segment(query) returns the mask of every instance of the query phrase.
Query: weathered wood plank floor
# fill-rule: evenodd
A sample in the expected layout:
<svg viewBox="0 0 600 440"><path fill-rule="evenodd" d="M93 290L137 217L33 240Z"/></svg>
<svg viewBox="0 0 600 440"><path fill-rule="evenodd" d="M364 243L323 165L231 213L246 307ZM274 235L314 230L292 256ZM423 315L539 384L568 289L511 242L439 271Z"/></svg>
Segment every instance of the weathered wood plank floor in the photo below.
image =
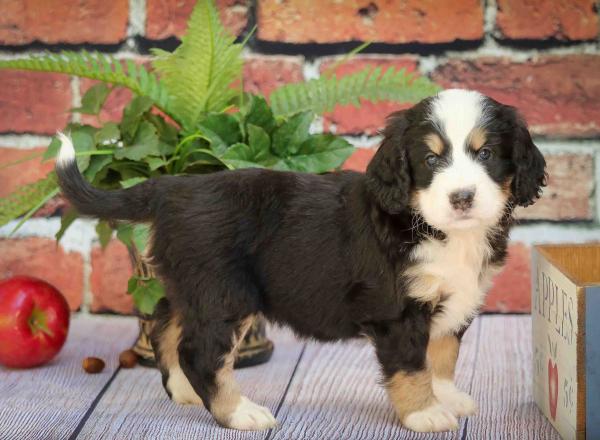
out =
<svg viewBox="0 0 600 440"><path fill-rule="evenodd" d="M65 439L333 439L522 439L559 440L558 436L534 405L531 395L531 325L529 316L485 316L477 319L465 335L458 367L458 384L479 402L480 414L462 421L458 432L426 435L412 433L400 427L382 389L378 386L379 374L372 347L363 341L322 345L297 341L287 330L273 329L269 333L276 347L272 360L267 365L236 371L245 394L257 403L269 407L280 424L275 430L262 432L239 432L218 427L203 408L177 405L169 401L160 384L160 375L156 370L140 367L130 370L117 369L117 355L134 340L137 328L133 318L77 316L73 321L69 339L61 355L49 365L34 370L14 371L0 368L0 440ZM107 367L100 375L87 375L81 369L81 360L91 354L107 360Z"/></svg>

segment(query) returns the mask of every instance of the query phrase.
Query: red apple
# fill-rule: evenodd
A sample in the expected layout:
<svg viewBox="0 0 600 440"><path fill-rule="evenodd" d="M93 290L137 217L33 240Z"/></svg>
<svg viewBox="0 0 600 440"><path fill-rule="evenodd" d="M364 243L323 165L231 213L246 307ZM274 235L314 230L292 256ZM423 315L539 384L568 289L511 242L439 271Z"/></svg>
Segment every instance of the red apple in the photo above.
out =
<svg viewBox="0 0 600 440"><path fill-rule="evenodd" d="M66 339L69 325L70 311L66 300L56 288L44 281L26 276L18 276L0 282L0 364L14 368L27 368L41 365L51 360L61 349Z"/></svg>

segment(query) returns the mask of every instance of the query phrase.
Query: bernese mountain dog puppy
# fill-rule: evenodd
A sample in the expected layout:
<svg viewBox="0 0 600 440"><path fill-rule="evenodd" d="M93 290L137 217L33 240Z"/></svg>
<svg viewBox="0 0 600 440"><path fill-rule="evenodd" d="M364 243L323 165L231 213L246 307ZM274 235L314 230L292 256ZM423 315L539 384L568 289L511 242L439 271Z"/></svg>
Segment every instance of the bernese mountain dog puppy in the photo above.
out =
<svg viewBox="0 0 600 440"><path fill-rule="evenodd" d="M271 429L277 423L269 410L244 397L233 377L234 354L254 318L260 313L273 322L290 326L298 335L322 341L336 341L365 336L373 342L388 395L404 427L417 431L441 431L458 429L457 417L475 414L476 405L469 395L456 388L453 379L461 336L481 306L493 275L499 271L506 257L507 240L515 206L530 206L540 195L546 180L545 162L517 111L477 92L464 90L446 90L406 110L390 114L381 145L365 173L346 171L317 175L256 169L217 172L208 175L168 176L149 180L128 189L106 191L92 187L79 174L71 141L64 135L56 169L62 192L81 214L106 219L149 223L153 234L147 256L166 288L166 298L157 305L152 341L167 393L174 402L203 405L222 426L243 430Z"/></svg>

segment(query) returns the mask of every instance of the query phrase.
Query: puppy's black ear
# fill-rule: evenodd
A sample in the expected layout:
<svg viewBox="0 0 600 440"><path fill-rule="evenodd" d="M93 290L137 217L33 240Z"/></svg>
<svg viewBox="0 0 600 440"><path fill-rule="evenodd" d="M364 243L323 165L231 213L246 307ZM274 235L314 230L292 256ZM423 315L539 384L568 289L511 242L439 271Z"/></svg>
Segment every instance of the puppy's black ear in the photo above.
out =
<svg viewBox="0 0 600 440"><path fill-rule="evenodd" d="M410 195L411 179L406 151L402 141L403 135L408 125L405 111L400 111L392 114L388 117L386 127L383 133L384 137L383 141L377 152L367 167L366 177L367 187L373 195L382 209L392 214L399 213L408 205Z"/></svg>
<svg viewBox="0 0 600 440"><path fill-rule="evenodd" d="M546 164L543 156L533 142L530 134L525 123L522 118L518 117L512 159L515 166L515 173L512 184L512 192L514 200L518 205L526 207L534 203L541 195L542 191L542 187L546 186L547 176L545 169Z"/></svg>

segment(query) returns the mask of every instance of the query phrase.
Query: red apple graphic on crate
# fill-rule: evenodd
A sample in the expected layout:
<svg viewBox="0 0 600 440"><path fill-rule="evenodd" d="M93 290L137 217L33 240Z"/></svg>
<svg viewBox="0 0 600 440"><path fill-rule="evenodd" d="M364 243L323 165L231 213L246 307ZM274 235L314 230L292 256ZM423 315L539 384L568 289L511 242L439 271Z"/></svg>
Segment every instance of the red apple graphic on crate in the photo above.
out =
<svg viewBox="0 0 600 440"><path fill-rule="evenodd" d="M556 416L558 399L558 366L549 357L548 362L548 367L549 403L550 413L553 420L556 420Z"/></svg>

